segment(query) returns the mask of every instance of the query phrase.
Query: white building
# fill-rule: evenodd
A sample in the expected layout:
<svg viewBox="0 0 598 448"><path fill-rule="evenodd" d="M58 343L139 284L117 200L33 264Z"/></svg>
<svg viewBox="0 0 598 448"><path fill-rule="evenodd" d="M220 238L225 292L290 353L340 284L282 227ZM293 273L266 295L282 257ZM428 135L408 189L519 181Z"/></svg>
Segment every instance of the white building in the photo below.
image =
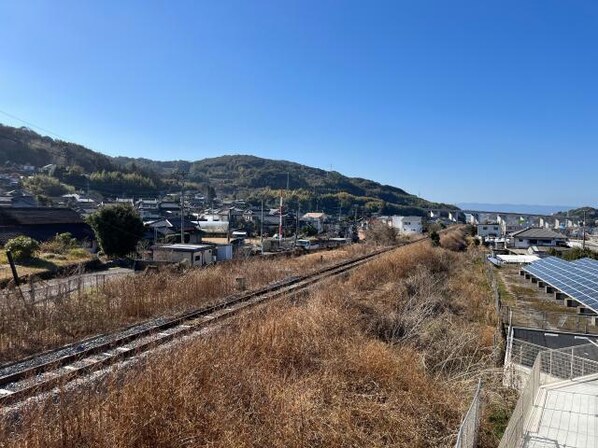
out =
<svg viewBox="0 0 598 448"><path fill-rule="evenodd" d="M475 215L471 213L466 213L464 214L465 218L465 222L468 224L475 225L479 222L478 221Z"/></svg>
<svg viewBox="0 0 598 448"><path fill-rule="evenodd" d="M554 219L546 217L540 217L539 226L540 227L547 229L551 229L554 228L555 224L554 223Z"/></svg>
<svg viewBox="0 0 598 448"><path fill-rule="evenodd" d="M525 217L516 215L510 215L507 214L503 215L497 215L497 223L501 226L501 235L508 235L526 228L529 227L529 224Z"/></svg>
<svg viewBox="0 0 598 448"><path fill-rule="evenodd" d="M216 258L216 249L211 245L181 244L171 244L167 245L157 246L153 248L153 260L158 261L183 262L191 266L202 266L210 264L214 262Z"/></svg>
<svg viewBox="0 0 598 448"><path fill-rule="evenodd" d="M488 224L477 224L477 235L482 238L489 237L498 237L503 235L500 224L495 223Z"/></svg>
<svg viewBox="0 0 598 448"><path fill-rule="evenodd" d="M312 226L316 229L318 233L322 233L324 229L324 224L328 216L324 213L316 212L310 212L303 215L300 220L303 224L304 223L308 224Z"/></svg>
<svg viewBox="0 0 598 448"><path fill-rule="evenodd" d="M391 226L399 231L400 234L421 234L423 230L422 218L418 216L395 216L397 215L391 217Z"/></svg>

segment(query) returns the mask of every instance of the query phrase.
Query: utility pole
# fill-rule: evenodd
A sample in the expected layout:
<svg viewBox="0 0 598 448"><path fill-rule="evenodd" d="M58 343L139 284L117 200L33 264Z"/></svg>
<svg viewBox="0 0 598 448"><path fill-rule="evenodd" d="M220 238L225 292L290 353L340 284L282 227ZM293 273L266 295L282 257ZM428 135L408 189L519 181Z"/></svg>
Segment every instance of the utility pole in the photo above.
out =
<svg viewBox="0 0 598 448"><path fill-rule="evenodd" d="M260 235L261 251L262 256L264 252L263 239L263 231L264 211L264 201L262 197L261 204L261 209L260 228Z"/></svg>
<svg viewBox="0 0 598 448"><path fill-rule="evenodd" d="M227 244L231 243L230 242L231 226L231 208L229 208L228 211L228 218L227 237Z"/></svg>
<svg viewBox="0 0 598 448"><path fill-rule="evenodd" d="M279 250L282 243L283 222L283 216L282 218L283 208L283 193L281 189L280 193L279 212Z"/></svg>
<svg viewBox="0 0 598 448"><path fill-rule="evenodd" d="M296 224L294 242L294 246L295 248L297 244L299 225L299 219L301 207L301 205L299 201L298 206L296 220Z"/></svg>
<svg viewBox="0 0 598 448"><path fill-rule="evenodd" d="M283 231L283 192L281 189L280 198L280 205L279 232L279 249L280 249L282 245ZM286 192L288 195L289 186L290 174L288 171L287 174Z"/></svg>
<svg viewBox="0 0 598 448"><path fill-rule="evenodd" d="M6 254L12 273L15 284L18 287L20 284L19 278L17 272L13 257L12 258L12 253L10 250L6 250Z"/></svg>
<svg viewBox="0 0 598 448"><path fill-rule="evenodd" d="M584 209L583 216L583 229L582 250L585 251L586 245L586 212Z"/></svg>
<svg viewBox="0 0 598 448"><path fill-rule="evenodd" d="M181 184L181 188L180 209L180 227L181 225L180 234L181 244L184 244L184 191L184 181L182 181Z"/></svg>

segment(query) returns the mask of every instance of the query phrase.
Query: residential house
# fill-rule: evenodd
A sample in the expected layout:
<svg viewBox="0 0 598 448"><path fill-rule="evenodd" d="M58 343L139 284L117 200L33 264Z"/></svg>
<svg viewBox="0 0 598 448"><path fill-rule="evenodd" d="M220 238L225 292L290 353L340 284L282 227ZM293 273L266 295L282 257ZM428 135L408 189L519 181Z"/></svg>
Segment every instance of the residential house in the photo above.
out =
<svg viewBox="0 0 598 448"><path fill-rule="evenodd" d="M143 221L153 220L157 220L161 217L160 208L160 204L158 199L140 199L135 204L140 216Z"/></svg>
<svg viewBox="0 0 598 448"><path fill-rule="evenodd" d="M397 215L391 217L391 224L393 228L397 229L400 234L410 235L411 234L421 234L423 231L422 218L419 216L395 216Z"/></svg>
<svg viewBox="0 0 598 448"><path fill-rule="evenodd" d="M212 237L227 237L229 230L229 222L227 221L214 220L210 221L199 220L197 221L193 221L194 224L198 226L201 231L207 236Z"/></svg>
<svg viewBox="0 0 598 448"><path fill-rule="evenodd" d="M486 223L482 224L477 224L477 235L482 238L491 237L499 237L503 235L501 227L498 223Z"/></svg>
<svg viewBox="0 0 598 448"><path fill-rule="evenodd" d="M157 241L172 240L180 241L181 227L181 220L178 218L162 218L157 220L144 223L147 230L145 237L148 240L153 240L155 244ZM202 242L202 230L198 228L196 223L185 218L182 223L183 229L184 243L189 243L194 244Z"/></svg>
<svg viewBox="0 0 598 448"><path fill-rule="evenodd" d="M19 190L14 190L0 196L0 207L14 207L18 208L29 207L37 207L38 203L36 199L32 196Z"/></svg>
<svg viewBox="0 0 598 448"><path fill-rule="evenodd" d="M465 221L466 224L475 225L479 222L478 221L475 215L476 214L468 213L464 213Z"/></svg>
<svg viewBox="0 0 598 448"><path fill-rule="evenodd" d="M526 249L532 246L553 247L562 246L566 245L567 237L560 233L549 229L537 228L528 228L512 234L512 241L511 243L512 247L519 249Z"/></svg>
<svg viewBox="0 0 598 448"><path fill-rule="evenodd" d="M20 235L28 236L40 242L52 239L56 234L68 232L81 243L87 247L95 249L95 235L91 228L76 211L69 208L51 207L0 207L0 244L4 244L10 239Z"/></svg>
<svg viewBox="0 0 598 448"><path fill-rule="evenodd" d="M504 214L504 215L499 214L497 217L497 223L501 226L501 235L509 235L520 230L527 228L529 224L525 217L517 215Z"/></svg>
<svg viewBox="0 0 598 448"><path fill-rule="evenodd" d="M60 202L78 212L81 216L86 217L96 211L98 207L98 205L94 199L87 197L75 193L73 194L68 194L64 195L60 198Z"/></svg>
<svg viewBox="0 0 598 448"><path fill-rule="evenodd" d="M176 263L181 262L188 264L191 266L203 266L211 264L216 261L216 250L213 245L183 244L169 244L167 245L156 246L152 247L154 261L167 261Z"/></svg>
<svg viewBox="0 0 598 448"><path fill-rule="evenodd" d="M303 215L300 219L300 223L303 225L309 225L313 227L318 233L322 233L324 230L324 226L325 222L328 218L326 214L321 212L308 212Z"/></svg>
<svg viewBox="0 0 598 448"><path fill-rule="evenodd" d="M172 201L162 201L159 205L159 209L161 217L171 217L180 215L181 211L180 203Z"/></svg>

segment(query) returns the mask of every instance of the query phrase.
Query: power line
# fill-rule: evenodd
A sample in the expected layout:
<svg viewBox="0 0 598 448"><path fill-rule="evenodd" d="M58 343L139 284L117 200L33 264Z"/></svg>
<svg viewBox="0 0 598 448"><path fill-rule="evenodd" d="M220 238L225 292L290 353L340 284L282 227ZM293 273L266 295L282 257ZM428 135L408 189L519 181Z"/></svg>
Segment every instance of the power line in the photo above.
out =
<svg viewBox="0 0 598 448"><path fill-rule="evenodd" d="M41 127L33 123L18 117L2 110L0 110L0 113L4 115L14 119L34 128L36 128L42 131L55 136L64 141L65 141L69 140L62 136L47 129Z"/></svg>

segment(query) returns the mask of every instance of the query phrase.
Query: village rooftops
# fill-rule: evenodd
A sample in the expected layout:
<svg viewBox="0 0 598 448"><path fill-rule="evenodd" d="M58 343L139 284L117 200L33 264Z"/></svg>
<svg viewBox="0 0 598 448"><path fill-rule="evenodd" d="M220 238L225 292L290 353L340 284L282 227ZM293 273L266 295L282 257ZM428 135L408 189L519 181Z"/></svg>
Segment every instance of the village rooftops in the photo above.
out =
<svg viewBox="0 0 598 448"><path fill-rule="evenodd" d="M156 246L153 247L154 250L169 250L181 252L196 252L204 250L213 249L213 245L186 244L182 244L172 244Z"/></svg>
<svg viewBox="0 0 598 448"><path fill-rule="evenodd" d="M310 212L305 214L304 214L302 218L303 220L308 219L322 219L326 218L326 214L322 212Z"/></svg>
<svg viewBox="0 0 598 448"><path fill-rule="evenodd" d="M84 222L77 212L69 208L51 207L12 207L10 208L0 208L0 226L13 225L26 225L49 224L79 224Z"/></svg>
<svg viewBox="0 0 598 448"><path fill-rule="evenodd" d="M54 237L56 234L68 232L79 241L85 240L90 241L94 241L94 234L91 228L81 217L76 211L68 208L46 207L10 207L8 208L0 207L0 244L5 244L8 240L20 235L25 235L40 241L46 241Z"/></svg>
<svg viewBox="0 0 598 448"><path fill-rule="evenodd" d="M561 239L565 240L567 237L560 233L553 231L549 229L541 228L528 228L513 233L512 236L517 238L526 239Z"/></svg>

